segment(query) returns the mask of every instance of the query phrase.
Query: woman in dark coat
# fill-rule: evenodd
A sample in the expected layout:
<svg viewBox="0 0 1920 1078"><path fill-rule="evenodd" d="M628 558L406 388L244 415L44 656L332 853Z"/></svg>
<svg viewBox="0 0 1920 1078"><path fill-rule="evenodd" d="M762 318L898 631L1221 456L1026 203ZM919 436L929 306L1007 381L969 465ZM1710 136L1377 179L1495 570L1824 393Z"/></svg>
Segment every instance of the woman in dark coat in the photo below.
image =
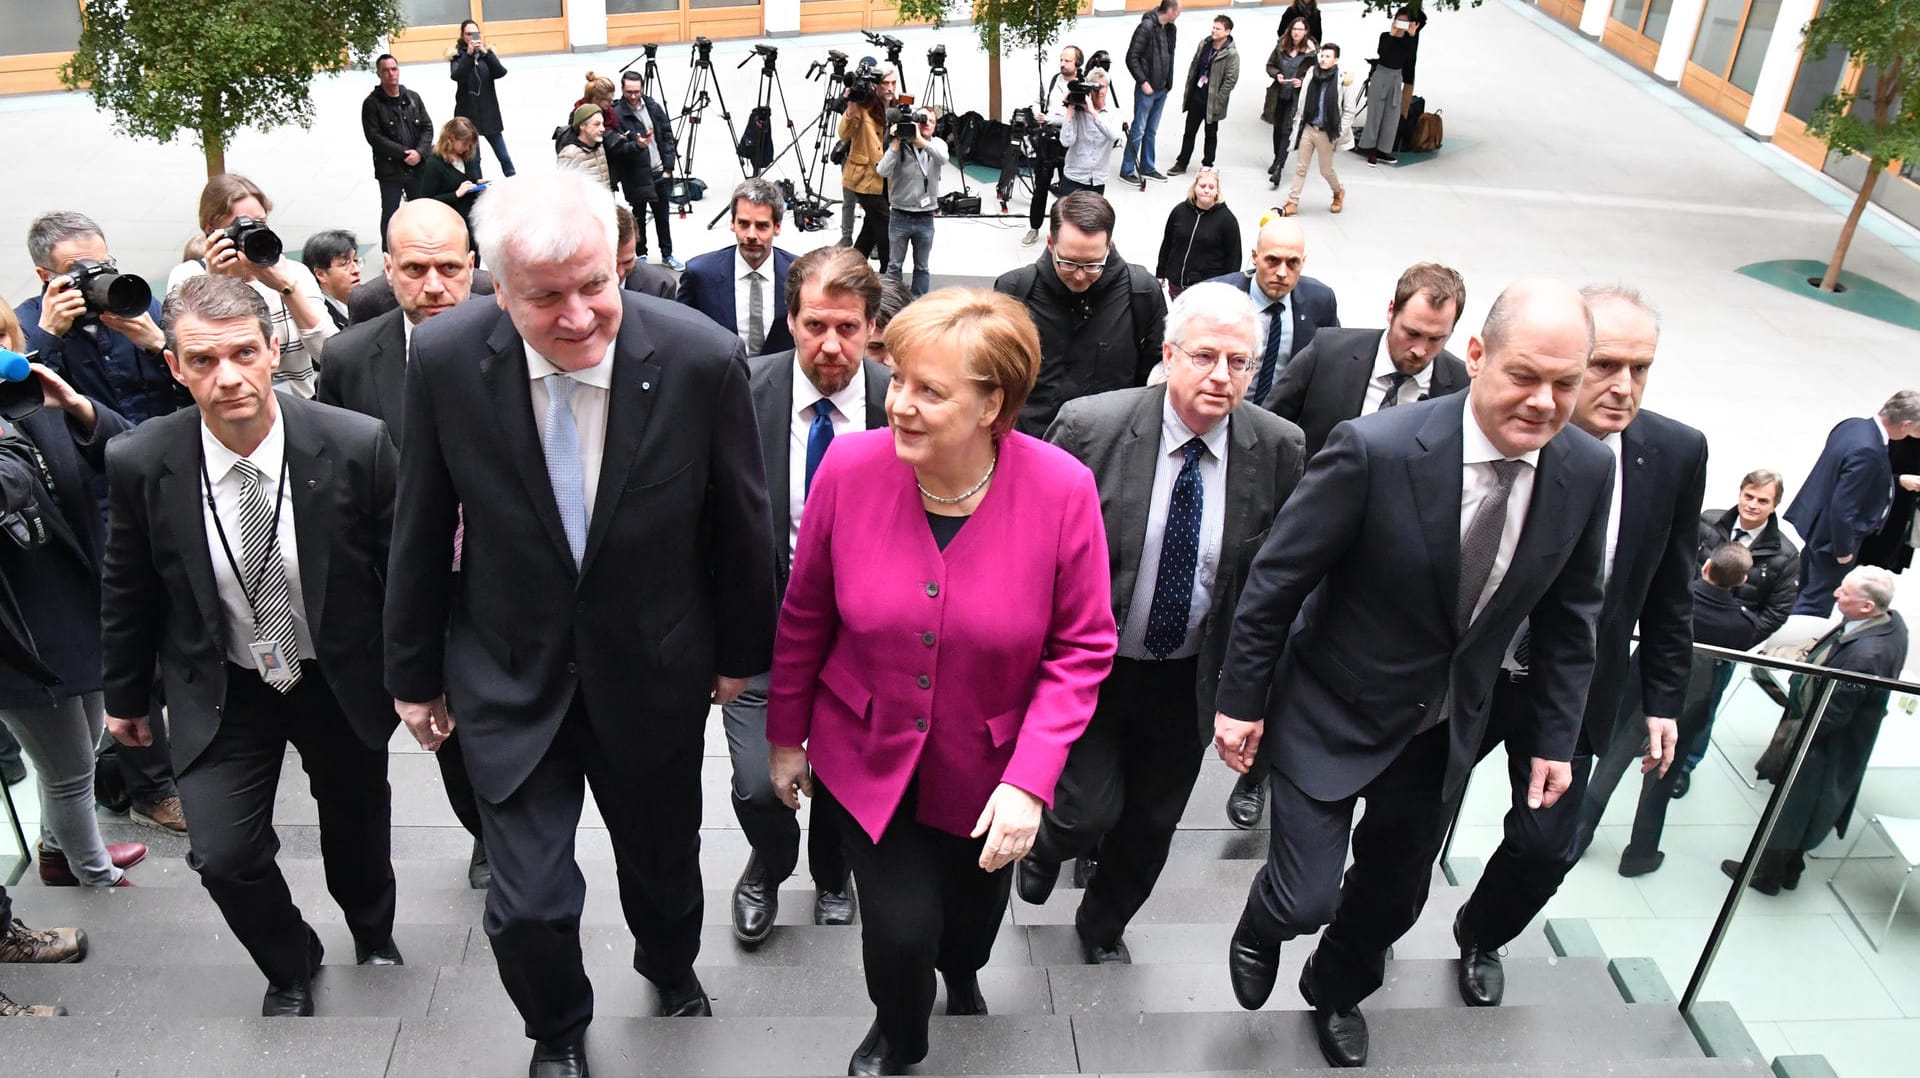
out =
<svg viewBox="0 0 1920 1078"><path fill-rule="evenodd" d="M507 70L495 52L482 40L482 33L477 23L470 19L462 22L459 37L449 55L450 78L456 83L455 116L469 120L480 135L484 136L499 160L503 176L515 176L515 169L505 145L501 112L494 83L507 75Z"/></svg>
<svg viewBox="0 0 1920 1078"><path fill-rule="evenodd" d="M1911 564L1917 537L1920 537L1920 439L1908 438L1888 442L1888 453L1896 481L1892 503L1880 530L1862 540L1858 554L1859 564L1883 566L1898 575Z"/></svg>
<svg viewBox="0 0 1920 1078"><path fill-rule="evenodd" d="M1216 169L1203 167L1196 173L1187 198L1172 209L1166 222L1155 274L1174 297L1186 287L1239 269L1241 238L1237 220L1221 199L1219 174Z"/></svg>
<svg viewBox="0 0 1920 1078"><path fill-rule="evenodd" d="M1283 175L1300 89L1317 60L1318 46L1317 27L1304 17L1295 16L1283 21L1281 36L1267 62L1266 70L1272 80L1267 89L1262 119L1273 124L1273 159L1268 172L1271 188L1278 189Z"/></svg>
<svg viewBox="0 0 1920 1078"><path fill-rule="evenodd" d="M477 150L478 138L473 124L463 118L455 117L442 126L430 155L424 163L420 173L420 187L415 197L437 199L446 203L467 220L483 188Z"/></svg>

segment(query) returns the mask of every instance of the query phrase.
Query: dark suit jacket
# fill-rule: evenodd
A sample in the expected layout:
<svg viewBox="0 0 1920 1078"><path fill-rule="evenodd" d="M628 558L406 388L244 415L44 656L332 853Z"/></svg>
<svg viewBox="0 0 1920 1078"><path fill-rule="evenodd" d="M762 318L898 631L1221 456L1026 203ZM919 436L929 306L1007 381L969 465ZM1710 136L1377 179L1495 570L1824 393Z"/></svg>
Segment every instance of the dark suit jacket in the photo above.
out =
<svg viewBox="0 0 1920 1078"><path fill-rule="evenodd" d="M628 290L669 300L676 300L678 288L676 276L667 269L644 262L637 262L624 280L623 287Z"/></svg>
<svg viewBox="0 0 1920 1078"><path fill-rule="evenodd" d="M395 699L420 702L448 694L474 787L494 803L512 794L544 755L577 694L610 760L635 775L701 738L715 674L746 677L769 669L776 603L766 488L740 341L674 303L623 292L601 472L581 567L575 567L556 506L531 405L526 349L509 316L490 304L465 304L416 328L405 396L408 448L402 457L388 599L386 685ZM464 511L463 572L449 571L457 507Z"/></svg>
<svg viewBox="0 0 1920 1078"><path fill-rule="evenodd" d="M1542 448L1526 521L1510 567L1482 614L1464 631L1458 627L1464 394L1377 412L1336 429L1279 515L1252 568L1237 609L1222 674L1217 710L1235 718L1267 722L1260 753L1309 796L1326 802L1353 796L1397 756L1447 694L1452 700L1450 751L1443 794L1456 796L1478 755L1501 658L1524 617L1533 625L1533 673L1526 684L1537 716L1528 755L1557 760L1571 759L1590 682L1613 471L1610 453L1595 440L1570 426Z"/></svg>
<svg viewBox="0 0 1920 1078"><path fill-rule="evenodd" d="M370 321L387 312L398 309L399 304L390 280L383 273L355 286L350 293L348 303L349 325L356 325ZM473 273L470 290L470 296L493 295L495 290L490 274L484 269L476 268ZM331 350L332 342L330 338L327 347Z"/></svg>
<svg viewBox="0 0 1920 1078"><path fill-rule="evenodd" d="M1302 275L1289 295L1293 301L1289 309L1293 322L1293 334L1289 356L1281 357L1282 370L1291 357L1297 355L1313 341L1318 330L1339 327L1336 295L1330 287L1317 279ZM1202 283L1221 283L1248 292L1253 270L1244 270L1221 275Z"/></svg>
<svg viewBox="0 0 1920 1078"><path fill-rule="evenodd" d="M1099 490L1112 576L1111 593L1115 623L1122 626L1132 605L1149 521L1149 507L1160 451L1166 386L1111 391L1065 403L1048 431L1048 440L1074 454L1093 472ZM1299 428L1245 402L1229 416L1225 509L1220 561L1210 610L1203 624L1196 688L1201 744L1211 738L1217 689L1233 614L1249 567L1266 538L1273 518L1298 483L1306 459Z"/></svg>
<svg viewBox="0 0 1920 1078"><path fill-rule="evenodd" d="M329 340L314 399L385 421L396 448L405 446L402 407L406 362L405 313L396 308L368 322L354 324Z"/></svg>
<svg viewBox="0 0 1920 1078"><path fill-rule="evenodd" d="M1785 515L1801 535L1806 549L1831 560L1857 555L1862 541L1879 529L1892 499L1893 474L1885 443L1877 429L1877 418L1853 418L1841 421L1831 431L1818 460Z"/></svg>
<svg viewBox="0 0 1920 1078"><path fill-rule="evenodd" d="M1758 640L1758 623L1754 613L1745 606L1731 589L1719 587L1704 579L1696 578L1691 587L1693 639L1697 643L1737 650L1750 649Z"/></svg>
<svg viewBox="0 0 1920 1078"><path fill-rule="evenodd" d="M1770 515L1766 523L1753 538L1749 548L1754 563L1746 582L1731 590L1755 615L1758 635L1753 642L1764 639L1780 627L1790 614L1797 595L1799 575L1799 549L1781 532L1776 515ZM1697 530L1699 543L1696 560L1703 564L1719 546L1731 540L1732 530L1739 521L1737 509L1703 511Z"/></svg>
<svg viewBox="0 0 1920 1078"><path fill-rule="evenodd" d="M204 751L219 726L227 688L227 630L214 576L205 523L199 410L187 409L146 423L108 445L109 523L102 594L106 713L123 718L148 714L156 655L165 686L174 768L183 771ZM383 748L397 723L391 699L381 688L383 600L395 494L396 453L383 425L371 418L283 393L275 395L282 414L304 605L320 668L350 727L368 748Z"/></svg>
<svg viewBox="0 0 1920 1078"><path fill-rule="evenodd" d="M794 385L794 349L749 358L749 378L767 483L773 546L779 593L784 596L791 566L793 525L790 510L791 420ZM868 431L887 427L885 400L891 373L887 366L871 360L862 360L866 402L865 426Z"/></svg>
<svg viewBox="0 0 1920 1078"><path fill-rule="evenodd" d="M1674 718L1684 704L1692 651L1692 583L1701 576L1697 550L1697 524L1704 491L1708 446L1701 432L1644 408L1622 434L1621 519L1613 563L1596 632L1596 661L1585 719L1586 742L1596 752L1604 751L1621 707L1637 623L1641 639L1638 651L1641 698L1645 715Z"/></svg>
<svg viewBox="0 0 1920 1078"><path fill-rule="evenodd" d="M744 328L745 311L736 312L733 272L736 247L731 246L692 258L680 276L677 300L700 311L724 328L738 335ZM766 336L760 354L767 354L793 348L794 344L787 322L786 288L788 271L796 256L776 247L773 252L774 280L771 284L773 307L766 329Z"/></svg>
<svg viewBox="0 0 1920 1078"><path fill-rule="evenodd" d="M1360 415L1384 329L1335 329L1317 336L1313 346L1298 352L1277 378L1264 406L1299 425L1305 433L1308 455L1318 453L1335 425ZM1445 349L1433 358L1428 398L1442 397L1467 387L1470 380L1464 363Z"/></svg>

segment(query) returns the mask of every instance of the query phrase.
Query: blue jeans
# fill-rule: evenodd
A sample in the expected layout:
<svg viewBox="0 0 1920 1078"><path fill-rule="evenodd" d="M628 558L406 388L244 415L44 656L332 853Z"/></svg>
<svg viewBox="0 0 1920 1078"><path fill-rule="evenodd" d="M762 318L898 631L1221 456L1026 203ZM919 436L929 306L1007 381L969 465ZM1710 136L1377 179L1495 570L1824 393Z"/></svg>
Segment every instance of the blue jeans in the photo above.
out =
<svg viewBox="0 0 1920 1078"><path fill-rule="evenodd" d="M1129 128L1126 156L1122 163L1122 178L1136 176L1135 170L1155 171L1155 145L1160 118L1169 93L1163 89L1152 94L1137 92L1132 123Z"/></svg>
<svg viewBox="0 0 1920 1078"><path fill-rule="evenodd" d="M916 297L924 295L930 290L930 257L934 236L934 214L906 213L895 208L888 218L889 253L887 272L894 280L901 280L909 243L911 242L914 267L910 291Z"/></svg>
<svg viewBox="0 0 1920 1078"><path fill-rule="evenodd" d="M498 159L504 176L511 177L516 174L515 169L507 149L503 133L487 134L484 137Z"/></svg>

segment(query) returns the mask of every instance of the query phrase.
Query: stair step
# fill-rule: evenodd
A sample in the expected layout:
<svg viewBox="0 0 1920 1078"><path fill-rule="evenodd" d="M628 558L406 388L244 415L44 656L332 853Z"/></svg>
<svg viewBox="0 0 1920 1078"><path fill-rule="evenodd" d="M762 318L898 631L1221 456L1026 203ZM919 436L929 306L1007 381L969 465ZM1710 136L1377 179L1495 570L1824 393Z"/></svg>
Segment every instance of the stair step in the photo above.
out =
<svg viewBox="0 0 1920 1078"><path fill-rule="evenodd" d="M381 1078L386 1075L401 1023L393 1018L262 1019L256 1016L184 1022L159 1018L113 1018L7 1019L5 1049L8 1073L43 1078L98 1078L102 1075L191 1075L195 1078L260 1078L267 1075L298 1075L302 1078Z"/></svg>
<svg viewBox="0 0 1920 1078"><path fill-rule="evenodd" d="M1222 950L1221 961L1206 965L1047 966L1053 1013L1077 1016L1135 1015L1141 1013L1237 1012ZM1609 975L1605 959L1508 958L1507 1006L1545 1005L1571 1007L1618 1004L1621 998ZM1396 960L1388 962L1384 987L1367 1001L1367 1009L1463 1008L1456 983L1457 960ZM1308 951L1283 951L1282 969L1268 1010L1295 1010L1307 1007L1294 988Z"/></svg>
<svg viewBox="0 0 1920 1078"><path fill-rule="evenodd" d="M128 967L159 966L237 966L253 970L252 960L223 922L182 924L150 920L131 910L79 922L63 922L39 915L16 893L16 914L31 917L35 927L77 923L87 932L89 950L85 963L63 969L109 967L123 971ZM394 940L408 963L429 969L471 961L469 938L486 941L476 922L473 926L445 924L396 924ZM355 947L344 923L315 922L313 926L325 946L327 967L352 965ZM26 967L8 966L9 975ZM629 934L625 948L629 954L633 945ZM490 950L483 961L492 963Z"/></svg>
<svg viewBox="0 0 1920 1078"><path fill-rule="evenodd" d="M1552 1069L1552 1078L1774 1078L1765 1060L1750 1058L1718 1058L1556 1062ZM1533 1063L1480 1063L1476 1064L1412 1064L1377 1066L1371 1064L1362 1072L1369 1078L1541 1078L1541 1066ZM1221 1071L1180 1071L1181 1078L1326 1078L1330 1071L1324 1062L1317 1067Z"/></svg>
<svg viewBox="0 0 1920 1078"><path fill-rule="evenodd" d="M9 965L6 972L5 989L16 1001L63 1004L73 1016L82 1018L177 1019L216 1019L257 1015L268 982L239 952L239 965L178 965L148 964L130 967L97 964L90 960L76 965ZM364 968L353 965L350 948L339 965L326 964L314 981L316 1014L329 1018L388 1017L398 1019L426 1019L442 967L419 965L390 968Z"/></svg>

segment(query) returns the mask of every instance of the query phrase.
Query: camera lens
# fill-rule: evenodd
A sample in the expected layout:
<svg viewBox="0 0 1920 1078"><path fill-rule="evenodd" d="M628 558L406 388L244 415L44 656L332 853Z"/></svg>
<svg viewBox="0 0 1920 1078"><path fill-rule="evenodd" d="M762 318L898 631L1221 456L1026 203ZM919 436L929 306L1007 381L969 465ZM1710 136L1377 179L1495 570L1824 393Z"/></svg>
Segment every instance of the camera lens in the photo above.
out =
<svg viewBox="0 0 1920 1078"><path fill-rule="evenodd" d="M285 249L280 238L264 224L250 217L239 217L229 226L227 234L237 250L249 261L258 266L273 266L279 262Z"/></svg>

